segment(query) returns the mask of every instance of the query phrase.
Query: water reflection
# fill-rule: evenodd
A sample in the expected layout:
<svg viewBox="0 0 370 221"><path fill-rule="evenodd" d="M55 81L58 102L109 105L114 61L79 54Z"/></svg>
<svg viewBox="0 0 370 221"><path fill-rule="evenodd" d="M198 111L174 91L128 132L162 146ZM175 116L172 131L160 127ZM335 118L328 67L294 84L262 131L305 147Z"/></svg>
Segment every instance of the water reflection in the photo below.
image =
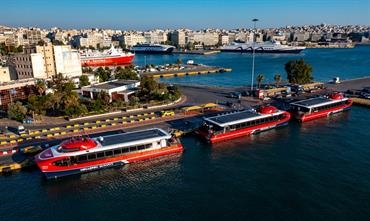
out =
<svg viewBox="0 0 370 221"><path fill-rule="evenodd" d="M50 198L57 198L61 196L72 195L83 195L91 193L98 194L103 194L107 192L112 193L122 188L133 188L143 186L156 180L166 180L169 173L175 173L179 170L182 159L182 154L174 154L176 155L171 155L146 161L139 162L132 164L128 164L122 167L111 168L73 176L66 177L55 180L43 180L42 184L46 190L47 196Z"/></svg>

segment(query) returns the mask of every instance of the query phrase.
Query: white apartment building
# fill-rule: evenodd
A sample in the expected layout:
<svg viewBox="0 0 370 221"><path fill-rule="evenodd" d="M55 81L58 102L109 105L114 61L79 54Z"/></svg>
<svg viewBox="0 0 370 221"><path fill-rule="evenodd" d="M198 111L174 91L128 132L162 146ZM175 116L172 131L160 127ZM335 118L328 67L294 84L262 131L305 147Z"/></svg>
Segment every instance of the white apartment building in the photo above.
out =
<svg viewBox="0 0 370 221"><path fill-rule="evenodd" d="M43 54L39 53L32 53L31 55L30 53L31 61L31 66L32 74L33 78L40 79L46 79L47 77L47 76L44 63L44 59Z"/></svg>
<svg viewBox="0 0 370 221"><path fill-rule="evenodd" d="M9 72L9 67L6 67L0 66L0 84L9 82L10 80L11 82L10 70Z"/></svg>
<svg viewBox="0 0 370 221"><path fill-rule="evenodd" d="M171 39L174 44L183 47L185 46L187 42L185 40L185 32L181 30L174 30L176 31L172 32Z"/></svg>
<svg viewBox="0 0 370 221"><path fill-rule="evenodd" d="M142 34L136 33L126 33L125 35L124 33L123 40L124 44L128 47L131 47L137 44L141 44L146 42L145 38Z"/></svg>
<svg viewBox="0 0 370 221"><path fill-rule="evenodd" d="M79 53L75 50L71 49L70 45L64 45L62 46L54 46L55 68L56 75L57 74L61 73L64 75L68 77L72 77L81 76L82 74L82 70L80 57Z"/></svg>
<svg viewBox="0 0 370 221"><path fill-rule="evenodd" d="M219 37L219 43L222 45L226 45L230 44L229 37L229 36L225 34L221 34Z"/></svg>

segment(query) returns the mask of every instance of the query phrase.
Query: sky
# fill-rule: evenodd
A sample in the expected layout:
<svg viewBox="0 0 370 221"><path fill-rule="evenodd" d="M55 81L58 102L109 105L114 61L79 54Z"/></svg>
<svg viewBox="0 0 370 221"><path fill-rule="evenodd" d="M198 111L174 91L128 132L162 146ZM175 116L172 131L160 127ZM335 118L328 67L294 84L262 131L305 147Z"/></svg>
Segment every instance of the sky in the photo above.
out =
<svg viewBox="0 0 370 221"><path fill-rule="evenodd" d="M31 27L49 28L53 27L70 28L108 28L126 30L145 30L157 28L164 29L188 28L192 29L215 28L233 29L238 28L253 28L252 18L260 19L255 25L262 28L283 27L289 25L306 25L331 24L346 25L351 24L370 25L370 0L99 0L61 0L57 1L51 0L7 0L1 2L0 25L15 27Z"/></svg>

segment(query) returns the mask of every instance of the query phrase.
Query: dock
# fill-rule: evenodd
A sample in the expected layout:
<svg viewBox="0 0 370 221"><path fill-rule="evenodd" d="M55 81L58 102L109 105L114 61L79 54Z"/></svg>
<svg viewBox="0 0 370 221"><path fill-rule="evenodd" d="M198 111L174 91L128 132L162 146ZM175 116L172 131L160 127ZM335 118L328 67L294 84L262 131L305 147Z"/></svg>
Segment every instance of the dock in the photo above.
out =
<svg viewBox="0 0 370 221"><path fill-rule="evenodd" d="M2 158L0 162L0 174L4 175L14 172L12 171L17 171L34 166L35 164L34 160L30 157L24 156L25 155L16 157L21 159L14 160L12 157Z"/></svg>
<svg viewBox="0 0 370 221"><path fill-rule="evenodd" d="M179 77L193 75L198 75L214 73L223 73L230 72L233 70L230 68L217 67L205 66L199 66L194 68L188 69L179 70L167 71L149 72L142 74L145 76L152 76L155 78L175 77Z"/></svg>
<svg viewBox="0 0 370 221"><path fill-rule="evenodd" d="M202 55L207 55L216 54L222 52L219 50L193 50L191 51L173 51L173 54L185 54Z"/></svg>
<svg viewBox="0 0 370 221"><path fill-rule="evenodd" d="M353 104L356 105L368 107L370 107L370 99L360 98L352 97L351 99L353 100Z"/></svg>

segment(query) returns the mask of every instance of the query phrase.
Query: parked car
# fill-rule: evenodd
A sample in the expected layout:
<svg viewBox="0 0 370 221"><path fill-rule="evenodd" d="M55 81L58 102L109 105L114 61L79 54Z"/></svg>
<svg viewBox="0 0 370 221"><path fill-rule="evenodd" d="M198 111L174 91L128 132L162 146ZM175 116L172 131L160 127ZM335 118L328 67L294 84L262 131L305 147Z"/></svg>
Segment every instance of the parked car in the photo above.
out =
<svg viewBox="0 0 370 221"><path fill-rule="evenodd" d="M370 99L370 94L365 92L361 92L360 95L360 97L368 99Z"/></svg>
<svg viewBox="0 0 370 221"><path fill-rule="evenodd" d="M232 92L230 93L229 93L228 97L231 98L235 98L240 99L241 97L241 93L239 92Z"/></svg>

